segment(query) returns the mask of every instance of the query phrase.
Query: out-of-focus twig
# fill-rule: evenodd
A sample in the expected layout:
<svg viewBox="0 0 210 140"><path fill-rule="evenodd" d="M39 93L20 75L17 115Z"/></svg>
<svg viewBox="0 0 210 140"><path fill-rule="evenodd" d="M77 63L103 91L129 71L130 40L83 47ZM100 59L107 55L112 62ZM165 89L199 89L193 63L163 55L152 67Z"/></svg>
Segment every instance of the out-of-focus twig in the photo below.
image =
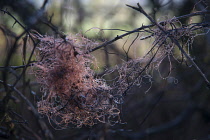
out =
<svg viewBox="0 0 210 140"><path fill-rule="evenodd" d="M134 133L128 132L130 133L126 132L121 133L121 135L134 139L138 139L143 138L150 135L159 133L169 129L173 128L178 125L179 125L183 122L190 116L194 113L196 109L194 105L192 104L190 104L182 113L173 120L169 122L156 127L149 128L140 132L132 132Z"/></svg>
<svg viewBox="0 0 210 140"><path fill-rule="evenodd" d="M43 122L45 121L41 120L40 116L36 109L33 105L27 98L28 97L26 97L15 87L11 85L7 84L7 86L18 94L26 103L30 108L30 109L36 118L40 127L41 127L41 129L45 137L48 138L52 139L53 137L52 133L50 131L47 127L47 125ZM0 80L0 83L2 83L4 82Z"/></svg>

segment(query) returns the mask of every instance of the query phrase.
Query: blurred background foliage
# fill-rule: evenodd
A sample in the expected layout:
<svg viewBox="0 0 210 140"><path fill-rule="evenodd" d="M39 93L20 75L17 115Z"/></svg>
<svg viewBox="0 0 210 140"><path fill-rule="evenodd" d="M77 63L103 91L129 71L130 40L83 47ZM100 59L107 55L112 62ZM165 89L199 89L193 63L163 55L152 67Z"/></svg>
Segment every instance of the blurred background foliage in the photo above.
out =
<svg viewBox="0 0 210 140"><path fill-rule="evenodd" d="M175 64L172 72L170 78L164 79L160 77L156 70L152 78L145 77L145 81L141 88L133 87L120 106L122 113L121 115L122 123L111 126L107 124L98 124L92 127L75 128L71 128L64 130L53 130L45 117L45 122L52 134L54 139L98 139L102 140L121 139L131 139L160 140L164 139L189 140L205 140L210 139L210 97L209 90L204 83L202 79L194 68L184 64ZM135 5L139 2L144 9L155 19L159 21L198 11L205 9L209 10L209 1L193 0L99 0L95 1L91 0L51 0L47 1L39 0L0 0L0 9L6 9L21 23L25 26L35 30L43 35L59 36L44 22L50 20L54 28L66 34L81 34L90 39L102 43L126 32L115 30L101 30L104 29L119 29L129 31L150 23L143 15L127 7L126 4ZM0 124L1 131L3 132L5 128L9 128L9 139L42 139L49 138L46 133L44 134L40 132L40 128L36 121L36 119L22 99L17 96L17 103L11 103L11 107L27 121L27 124L8 121L9 123ZM134 39L136 38L137 34L133 34L115 42L103 49L98 50L92 53L96 57L98 68L98 73L102 72L106 69L110 68L125 61L126 57L123 48L127 49ZM4 66L7 52L15 42L15 38L24 32L24 29L9 16L2 12L0 12L0 65ZM210 75L210 45L210 34L208 33L201 36L196 37L192 46L190 53L200 67L209 79ZM25 78L25 87L22 83L18 85L21 90L28 99L35 105L37 98L41 95L38 87L32 74L27 74ZM143 55L151 44L152 40L141 40L138 38L133 45L129 53L129 58L136 58ZM23 65L30 54L26 54L26 58L23 59L22 49L18 46L9 65L16 66ZM196 22L208 22L210 17L206 15L205 19L198 17L181 20L182 24L187 24L191 21ZM164 62L159 71L163 74L167 73L168 64ZM9 74L7 82L12 84L16 78L15 75ZM5 94L3 85L1 83L0 88L0 97L3 98ZM29 41L27 44L27 53L31 52L33 44ZM197 108L189 111L186 106L194 104ZM16 45L21 46L23 43L24 36ZM12 116L8 115L6 119L10 120ZM21 70L16 70L17 74L21 73ZM44 2L46 2L46 6L42 8ZM0 75L1 80L4 76ZM29 69L28 73L32 73ZM153 86L150 88L151 82Z"/></svg>

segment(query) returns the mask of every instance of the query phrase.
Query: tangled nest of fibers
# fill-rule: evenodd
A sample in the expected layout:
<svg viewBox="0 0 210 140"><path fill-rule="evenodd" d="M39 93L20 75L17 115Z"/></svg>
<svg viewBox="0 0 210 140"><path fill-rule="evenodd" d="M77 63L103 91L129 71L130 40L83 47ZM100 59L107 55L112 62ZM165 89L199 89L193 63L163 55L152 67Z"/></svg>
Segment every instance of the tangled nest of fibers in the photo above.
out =
<svg viewBox="0 0 210 140"><path fill-rule="evenodd" d="M46 116L53 127L57 129L64 129L68 127L81 127L84 125L91 126L99 122L106 123L114 124L120 121L119 115L120 111L113 100L113 96L111 94L111 88L107 85L103 79L94 78L94 71L89 67L93 65L93 56L86 53L93 43L83 37L79 36L73 37L70 36L66 38L66 40L59 38L55 39L54 37L46 36L40 36L36 37L40 42L38 46L37 58L37 62L34 66L34 72L38 82L41 86L41 91L43 94L42 98L37 104L39 113Z"/></svg>

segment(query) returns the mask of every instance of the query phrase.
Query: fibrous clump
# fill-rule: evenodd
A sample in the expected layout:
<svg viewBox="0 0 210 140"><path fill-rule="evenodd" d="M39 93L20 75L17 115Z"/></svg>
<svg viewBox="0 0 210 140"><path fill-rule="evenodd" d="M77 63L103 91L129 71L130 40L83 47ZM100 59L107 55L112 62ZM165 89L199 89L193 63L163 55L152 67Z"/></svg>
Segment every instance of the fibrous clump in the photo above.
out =
<svg viewBox="0 0 210 140"><path fill-rule="evenodd" d="M117 108L115 102L113 102L112 97L110 93L111 88L107 85L103 79L98 79L94 78L94 71L89 67L93 64L92 57L86 53L88 48L88 47L84 45L90 45L87 39L85 40L78 37L70 37L65 40L60 38L56 39L52 37L46 36L37 37L40 41L38 48L37 61L35 65L36 69L34 70L37 80L41 85L41 90L43 94L42 100L37 103L38 108L38 112L42 114L47 116L51 123L57 127L55 128L65 128L72 124L78 127L85 125L92 126L98 122L109 123L116 123L119 119L119 115L120 111Z"/></svg>

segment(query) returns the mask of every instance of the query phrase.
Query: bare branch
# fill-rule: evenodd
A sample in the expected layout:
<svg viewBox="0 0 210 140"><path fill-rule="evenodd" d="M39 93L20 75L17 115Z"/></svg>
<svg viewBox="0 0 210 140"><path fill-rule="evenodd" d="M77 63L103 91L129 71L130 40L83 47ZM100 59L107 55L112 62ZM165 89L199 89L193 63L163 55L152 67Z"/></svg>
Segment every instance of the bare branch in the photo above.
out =
<svg viewBox="0 0 210 140"><path fill-rule="evenodd" d="M205 75L202 71L194 61L193 58L192 58L186 53L177 40L178 39L176 39L172 36L167 36L172 40L170 41L174 42L184 55L192 64L197 70L199 73L204 79L208 87L210 88L210 83L206 76ZM138 4L138 8L132 6L126 5L140 12L146 16L153 24L154 25L155 25L166 35L167 35L170 33L164 29L154 20L146 13L140 5L138 2L137 6ZM192 16L199 15L197 14L192 14L194 15L190 15ZM210 11L205 12L207 11L204 12L209 14L210 12Z"/></svg>

